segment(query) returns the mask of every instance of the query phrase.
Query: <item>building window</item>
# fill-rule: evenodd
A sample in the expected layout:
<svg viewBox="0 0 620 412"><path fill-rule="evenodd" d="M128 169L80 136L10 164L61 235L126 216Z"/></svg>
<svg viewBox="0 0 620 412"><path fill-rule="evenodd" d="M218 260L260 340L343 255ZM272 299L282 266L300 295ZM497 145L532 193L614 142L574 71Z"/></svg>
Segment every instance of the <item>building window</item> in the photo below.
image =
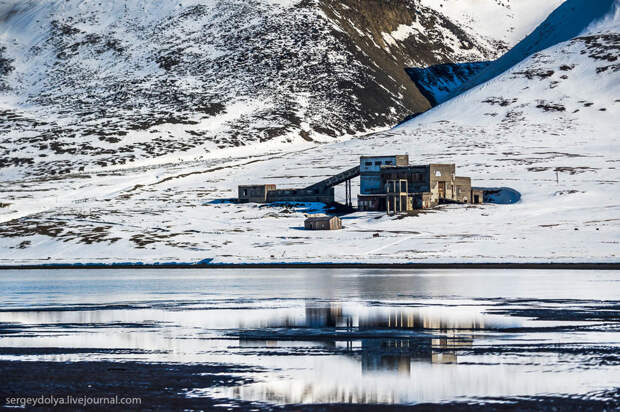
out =
<svg viewBox="0 0 620 412"><path fill-rule="evenodd" d="M372 162L370 161L366 161L365 164L365 166L372 166Z"/></svg>
<svg viewBox="0 0 620 412"><path fill-rule="evenodd" d="M394 162L387 160L389 161L385 161L385 164L388 165L392 165L393 163Z"/></svg>
<svg viewBox="0 0 620 412"><path fill-rule="evenodd" d="M247 189L244 189L243 192L243 196L247 196L248 194L248 193Z"/></svg>
<svg viewBox="0 0 620 412"><path fill-rule="evenodd" d="M379 166L383 163L380 161L375 161L375 165L378 166Z"/></svg>

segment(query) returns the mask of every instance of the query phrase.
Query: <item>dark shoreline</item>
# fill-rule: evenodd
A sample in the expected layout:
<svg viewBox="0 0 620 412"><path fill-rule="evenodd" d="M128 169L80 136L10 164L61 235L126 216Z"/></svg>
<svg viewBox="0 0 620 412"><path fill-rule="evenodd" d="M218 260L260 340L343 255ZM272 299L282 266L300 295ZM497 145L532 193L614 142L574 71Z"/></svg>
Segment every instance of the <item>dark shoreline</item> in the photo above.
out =
<svg viewBox="0 0 620 412"><path fill-rule="evenodd" d="M237 264L215 263L156 263L150 264L136 263L100 264L96 263L88 264L49 264L27 265L0 265L0 270L21 270L60 269L64 270L73 269L491 269L536 270L544 269L555 270L620 270L620 262L616 263L557 263L552 262L548 263L403 263L307 263L243 263Z"/></svg>

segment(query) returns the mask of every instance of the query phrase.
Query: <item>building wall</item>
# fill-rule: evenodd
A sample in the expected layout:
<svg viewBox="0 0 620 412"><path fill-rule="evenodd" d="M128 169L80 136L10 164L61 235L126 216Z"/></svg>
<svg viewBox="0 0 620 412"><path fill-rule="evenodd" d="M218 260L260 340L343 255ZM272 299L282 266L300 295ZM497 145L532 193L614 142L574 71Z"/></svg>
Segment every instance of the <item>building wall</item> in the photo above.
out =
<svg viewBox="0 0 620 412"><path fill-rule="evenodd" d="M360 194L377 194L384 193L383 183L381 179L381 168L387 166L403 166L408 164L408 155L395 155L391 156L366 156L360 157Z"/></svg>
<svg viewBox="0 0 620 412"><path fill-rule="evenodd" d="M456 191L455 195L456 195L454 200L465 203L472 203L471 186L471 178L467 177L456 177L455 179Z"/></svg>
<svg viewBox="0 0 620 412"><path fill-rule="evenodd" d="M443 198L451 200L455 200L455 164L431 164L429 167L429 176L431 199L433 205L438 205L440 198ZM446 188L442 196L442 188Z"/></svg>
<svg viewBox="0 0 620 412"><path fill-rule="evenodd" d="M426 192L422 193L416 193L412 195L413 201L413 208L416 209L427 209L431 207L432 206L431 197L431 193L429 192Z"/></svg>
<svg viewBox="0 0 620 412"><path fill-rule="evenodd" d="M341 220L337 217L333 217L329 219L315 219L311 218L307 219L304 223L304 228L307 230L338 230L342 228Z"/></svg>
<svg viewBox="0 0 620 412"><path fill-rule="evenodd" d="M408 192L412 193L421 192L426 192L430 190L429 183L429 170L428 166L407 166L403 167L384 168L382 171L382 181L384 186L387 181L392 180L407 180L408 186Z"/></svg>
<svg viewBox="0 0 620 412"><path fill-rule="evenodd" d="M385 195L358 195L358 209L366 211L385 211L386 207L386 199Z"/></svg>
<svg viewBox="0 0 620 412"><path fill-rule="evenodd" d="M339 218L336 217L331 220L330 221L330 229L333 230L338 230L342 229L342 222L340 218Z"/></svg>
<svg viewBox="0 0 620 412"><path fill-rule="evenodd" d="M299 189L282 189L269 191L267 195L267 202L317 202L329 204L334 202L334 189L331 188L324 192L316 192L315 190Z"/></svg>
<svg viewBox="0 0 620 412"><path fill-rule="evenodd" d="M238 186L238 198L240 202L266 203L267 199L267 196L270 191L276 190L276 185L271 184L269 185L242 185Z"/></svg>
<svg viewBox="0 0 620 412"><path fill-rule="evenodd" d="M482 204L484 201L484 191L480 189L472 189L471 193L471 203L478 204Z"/></svg>
<svg viewBox="0 0 620 412"><path fill-rule="evenodd" d="M381 173L382 180L384 187L388 180L404 179L408 181L409 193L417 193L430 192L432 206L436 206L439 202L440 198L455 200L456 193L455 182L455 164L432 164L430 165L420 165L400 167L385 167ZM439 193L443 190L443 194Z"/></svg>

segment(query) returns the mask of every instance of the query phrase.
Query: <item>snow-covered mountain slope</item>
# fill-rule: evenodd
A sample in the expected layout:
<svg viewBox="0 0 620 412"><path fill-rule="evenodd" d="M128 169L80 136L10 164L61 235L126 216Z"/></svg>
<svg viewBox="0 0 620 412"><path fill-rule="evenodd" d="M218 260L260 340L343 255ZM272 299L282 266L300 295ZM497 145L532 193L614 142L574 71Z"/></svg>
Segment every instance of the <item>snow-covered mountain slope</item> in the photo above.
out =
<svg viewBox="0 0 620 412"><path fill-rule="evenodd" d="M393 130L333 144L306 147L296 152L273 150L264 154L102 173L87 173L0 183L3 199L0 205L0 263L167 261L198 261L211 257L217 262L440 262L578 262L593 261L618 262L620 239L620 144L616 121L620 116L620 15L611 7L602 21L596 21L576 37L534 54L499 76ZM521 202L513 205L446 206L414 216L392 218L382 213L360 212L344 217L344 231L303 232L303 217L318 205L236 205L225 200L236 196L237 184L266 182L283 188L305 186L358 163L360 155L408 153L413 163L456 162L458 175L471 177L474 185L485 187L511 186L522 194ZM339 187L336 196L344 199L344 189Z"/></svg>
<svg viewBox="0 0 620 412"><path fill-rule="evenodd" d="M0 0L0 80L3 92L0 98L0 175L5 176L37 176L200 159L210 156L222 149L269 141L280 144L330 140L340 136L353 136L392 126L409 114L427 110L431 105L404 73L404 67L491 59L500 53L492 43L472 30L464 30L437 11L413 1L370 2L323 0L222 0L206 2L197 0L130 1L64 0Z"/></svg>
<svg viewBox="0 0 620 412"><path fill-rule="evenodd" d="M579 35L594 21L603 17L613 5L616 0L598 0L594 2L587 0L568 0L552 12L547 19L530 34L504 55L457 87L450 93L443 95L439 102L440 103L460 94L497 76L520 62L527 57L535 53L562 42L567 41Z"/></svg>
<svg viewBox="0 0 620 412"><path fill-rule="evenodd" d="M428 99L430 104L434 106L446 100L450 94L488 66L492 62L475 62L473 63L449 63L436 65L425 68L407 68L406 70L412 80L423 95Z"/></svg>
<svg viewBox="0 0 620 412"><path fill-rule="evenodd" d="M441 13L460 26L475 32L507 49L513 47L530 33L537 28L541 21L566 0L491 0L487 1L475 0L420 0L420 3Z"/></svg>

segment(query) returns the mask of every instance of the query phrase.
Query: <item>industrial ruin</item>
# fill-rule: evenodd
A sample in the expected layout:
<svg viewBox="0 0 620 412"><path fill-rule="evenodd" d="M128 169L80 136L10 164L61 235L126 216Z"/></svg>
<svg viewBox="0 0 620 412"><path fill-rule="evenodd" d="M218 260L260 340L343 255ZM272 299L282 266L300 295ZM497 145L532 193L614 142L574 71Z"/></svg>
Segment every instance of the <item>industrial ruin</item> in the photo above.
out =
<svg viewBox="0 0 620 412"><path fill-rule="evenodd" d="M360 176L360 191L357 204L359 211L384 211L390 214L403 214L416 210L433 208L442 203L473 204L483 203L483 190L471 187L471 178L456 176L456 164L442 164L410 165L408 155L391 155L389 156L361 156L359 165L307 187L296 189L277 189L274 184L254 185L242 185L238 187L238 199L239 203L306 202L320 202L334 205L334 187L345 182L345 202L347 207L352 207L351 179Z"/></svg>

